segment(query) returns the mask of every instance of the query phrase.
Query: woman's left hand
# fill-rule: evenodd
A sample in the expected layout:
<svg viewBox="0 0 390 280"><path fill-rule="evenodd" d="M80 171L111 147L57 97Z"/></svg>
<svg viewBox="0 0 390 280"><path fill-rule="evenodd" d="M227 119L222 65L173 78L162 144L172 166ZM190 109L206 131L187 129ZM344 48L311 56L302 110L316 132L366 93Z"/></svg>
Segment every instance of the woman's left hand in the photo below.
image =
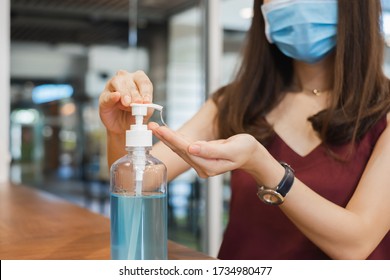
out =
<svg viewBox="0 0 390 280"><path fill-rule="evenodd" d="M157 137L195 169L200 177L204 178L217 175L229 171L236 169L251 169L251 160L254 154L261 146L257 140L252 136L248 134L238 134L226 139L210 141L190 141L180 134L171 130L165 126L160 126L156 123L149 123L149 127Z"/></svg>

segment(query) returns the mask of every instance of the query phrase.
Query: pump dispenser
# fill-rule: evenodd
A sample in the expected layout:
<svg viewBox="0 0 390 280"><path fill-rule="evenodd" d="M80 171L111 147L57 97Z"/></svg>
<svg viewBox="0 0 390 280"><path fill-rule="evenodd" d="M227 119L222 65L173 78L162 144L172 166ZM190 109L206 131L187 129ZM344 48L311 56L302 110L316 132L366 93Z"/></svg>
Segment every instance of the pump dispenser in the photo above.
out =
<svg viewBox="0 0 390 280"><path fill-rule="evenodd" d="M147 114L148 108L152 108L160 111L161 112L163 108L162 106L155 104L141 104L133 103L130 105L132 108L132 114L135 118L135 124L131 126L130 130L126 130L126 147L152 147L152 132L147 129L147 125L143 124L143 119Z"/></svg>
<svg viewBox="0 0 390 280"><path fill-rule="evenodd" d="M149 153L152 147L152 133L143 122L149 108L157 109L162 113L162 106L155 104L135 104L131 105L135 122L126 133L126 149L128 154L118 160L112 165L110 174L111 178L110 186L111 208L111 259L131 259L135 260L158 259L167 259L167 204L166 189L167 183L166 168L164 164Z"/></svg>

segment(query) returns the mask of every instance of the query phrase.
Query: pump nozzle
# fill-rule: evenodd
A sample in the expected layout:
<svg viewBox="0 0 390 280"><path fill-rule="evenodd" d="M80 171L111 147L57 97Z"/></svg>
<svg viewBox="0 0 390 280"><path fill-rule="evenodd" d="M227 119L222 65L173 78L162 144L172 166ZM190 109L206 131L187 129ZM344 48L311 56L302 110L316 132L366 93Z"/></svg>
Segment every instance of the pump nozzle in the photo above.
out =
<svg viewBox="0 0 390 280"><path fill-rule="evenodd" d="M143 115L141 116L146 116L147 112L147 108L152 108L159 111L162 124L166 126L167 126L163 119L162 113L163 107L163 106L157 104L149 103L145 104L133 103L129 105L132 107L132 115L137 117L138 116Z"/></svg>

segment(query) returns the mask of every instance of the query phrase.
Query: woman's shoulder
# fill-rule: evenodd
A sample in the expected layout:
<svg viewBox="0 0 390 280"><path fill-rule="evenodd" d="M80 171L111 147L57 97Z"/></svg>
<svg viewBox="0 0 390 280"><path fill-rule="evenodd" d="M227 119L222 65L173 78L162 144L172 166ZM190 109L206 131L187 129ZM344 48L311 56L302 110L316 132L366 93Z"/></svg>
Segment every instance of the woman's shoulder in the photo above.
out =
<svg viewBox="0 0 390 280"><path fill-rule="evenodd" d="M380 131L377 133L381 134L387 132L385 131L390 131L390 112L389 112L383 116L374 126L374 129Z"/></svg>
<svg viewBox="0 0 390 280"><path fill-rule="evenodd" d="M382 118L381 118L375 126L374 129L374 133L376 133L378 138L378 143L379 141L385 144L387 145L385 146L390 146L390 112L389 112Z"/></svg>
<svg viewBox="0 0 390 280"><path fill-rule="evenodd" d="M389 136L390 138L390 112L388 112L385 117L384 126L382 134L389 134L388 138ZM389 143L390 145L390 142Z"/></svg>

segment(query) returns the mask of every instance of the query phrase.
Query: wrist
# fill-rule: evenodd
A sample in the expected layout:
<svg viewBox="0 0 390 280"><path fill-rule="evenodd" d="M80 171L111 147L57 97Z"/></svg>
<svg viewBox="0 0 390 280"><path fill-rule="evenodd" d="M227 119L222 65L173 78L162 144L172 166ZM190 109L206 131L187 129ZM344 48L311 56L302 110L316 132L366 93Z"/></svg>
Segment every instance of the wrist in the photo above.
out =
<svg viewBox="0 0 390 280"><path fill-rule="evenodd" d="M260 200L267 204L274 205L279 205L283 203L285 197L290 190L294 182L294 170L287 164L283 162L279 162L285 169L285 173L281 181L274 187L265 186L263 185L258 187L258 191L257 194Z"/></svg>
<svg viewBox="0 0 390 280"><path fill-rule="evenodd" d="M107 128L106 127L106 132L107 138L116 139L120 139L125 138L126 134L126 132L124 131L120 133L117 133L112 131Z"/></svg>
<svg viewBox="0 0 390 280"><path fill-rule="evenodd" d="M118 151L123 152L121 151L125 150L125 146L126 134L124 133L117 133L110 131L107 128L106 132L107 138L107 147L110 152L114 152Z"/></svg>
<svg viewBox="0 0 390 280"><path fill-rule="evenodd" d="M247 165L248 167L244 170L253 176L257 183L257 184L262 185L276 187L283 177L285 173L285 168L274 158L272 156L263 146L259 143L253 155Z"/></svg>
<svg viewBox="0 0 390 280"><path fill-rule="evenodd" d="M107 159L108 167L110 168L112 164L113 163L118 159L124 155L126 154L125 145L125 133L121 133L119 134L106 130L107 136Z"/></svg>

